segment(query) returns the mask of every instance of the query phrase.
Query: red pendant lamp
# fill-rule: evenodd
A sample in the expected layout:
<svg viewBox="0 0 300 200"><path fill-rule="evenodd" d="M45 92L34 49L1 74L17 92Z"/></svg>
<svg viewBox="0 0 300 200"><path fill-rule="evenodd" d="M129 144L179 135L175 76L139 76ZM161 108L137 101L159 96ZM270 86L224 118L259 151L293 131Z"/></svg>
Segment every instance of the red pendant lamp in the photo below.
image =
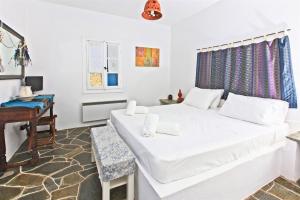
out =
<svg viewBox="0 0 300 200"><path fill-rule="evenodd" d="M160 5L158 1L159 0L147 0L146 4L145 5L144 10L142 14L142 17L147 20L157 20L161 18L162 16Z"/></svg>

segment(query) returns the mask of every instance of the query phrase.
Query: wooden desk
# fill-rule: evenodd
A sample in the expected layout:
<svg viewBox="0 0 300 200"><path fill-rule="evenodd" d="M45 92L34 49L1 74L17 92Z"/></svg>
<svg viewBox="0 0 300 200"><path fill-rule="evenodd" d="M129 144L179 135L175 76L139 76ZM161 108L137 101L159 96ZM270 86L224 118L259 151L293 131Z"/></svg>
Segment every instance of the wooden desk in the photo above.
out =
<svg viewBox="0 0 300 200"><path fill-rule="evenodd" d="M13 107L6 107L8 108L2 107L0 109L0 176L2 176L6 169L25 165L32 164L37 164L39 157L37 149L37 135L36 126L39 119L50 109L50 116L53 117L53 107L54 103L44 99L41 101L44 101L46 106L44 110L36 108ZM7 163L6 156L5 132L5 124L8 123L22 122L24 121L29 121L30 129L29 139L32 143L32 150L31 152L32 156L32 160L16 163Z"/></svg>

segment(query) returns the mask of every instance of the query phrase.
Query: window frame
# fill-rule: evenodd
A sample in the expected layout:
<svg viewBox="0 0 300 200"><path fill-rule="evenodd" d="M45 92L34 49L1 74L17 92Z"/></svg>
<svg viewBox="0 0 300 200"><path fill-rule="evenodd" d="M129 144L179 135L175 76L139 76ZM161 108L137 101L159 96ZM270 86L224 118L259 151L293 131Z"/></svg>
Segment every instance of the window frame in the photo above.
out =
<svg viewBox="0 0 300 200"><path fill-rule="evenodd" d="M83 92L86 93L119 93L123 92L122 87L122 80L121 57L120 43L115 41L109 41L96 39L88 38L83 38L83 88ZM105 66L102 68L107 67L108 61L108 55L107 48L109 44L117 45L118 47L118 55L117 59L118 65L117 69L118 69L116 72L114 71L110 73L117 73L118 75L118 85L116 86L108 86L108 83L107 76L110 72L109 69L103 69L102 78L103 83L103 87L99 88L89 88L88 84L89 72L90 74L89 67L89 61L88 56L89 58L88 47L88 42L91 41L100 42L104 43L104 57L103 57L105 65Z"/></svg>

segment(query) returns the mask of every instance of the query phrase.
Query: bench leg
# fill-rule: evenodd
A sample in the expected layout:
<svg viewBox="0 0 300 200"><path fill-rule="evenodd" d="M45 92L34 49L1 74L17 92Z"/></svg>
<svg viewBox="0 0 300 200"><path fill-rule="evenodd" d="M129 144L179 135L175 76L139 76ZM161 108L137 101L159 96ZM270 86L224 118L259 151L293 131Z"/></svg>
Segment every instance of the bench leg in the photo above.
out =
<svg viewBox="0 0 300 200"><path fill-rule="evenodd" d="M127 180L127 200L134 200L134 174L130 174L132 175L128 175Z"/></svg>
<svg viewBox="0 0 300 200"><path fill-rule="evenodd" d="M91 162L94 163L95 161L95 157L94 148L92 144L91 147L92 145L91 152Z"/></svg>
<svg viewBox="0 0 300 200"><path fill-rule="evenodd" d="M102 200L110 200L110 182L102 182Z"/></svg>

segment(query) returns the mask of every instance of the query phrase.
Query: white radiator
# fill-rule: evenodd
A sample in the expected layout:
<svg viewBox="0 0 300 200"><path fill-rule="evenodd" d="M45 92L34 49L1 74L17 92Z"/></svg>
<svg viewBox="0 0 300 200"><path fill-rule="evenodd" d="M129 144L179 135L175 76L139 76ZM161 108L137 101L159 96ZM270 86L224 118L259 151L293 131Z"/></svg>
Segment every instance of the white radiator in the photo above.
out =
<svg viewBox="0 0 300 200"><path fill-rule="evenodd" d="M104 101L92 102L88 102L82 103L82 121L85 122L91 122L95 121L106 120L110 118L110 114L111 110L122 109L126 107L127 101L128 100L115 100L113 101Z"/></svg>

